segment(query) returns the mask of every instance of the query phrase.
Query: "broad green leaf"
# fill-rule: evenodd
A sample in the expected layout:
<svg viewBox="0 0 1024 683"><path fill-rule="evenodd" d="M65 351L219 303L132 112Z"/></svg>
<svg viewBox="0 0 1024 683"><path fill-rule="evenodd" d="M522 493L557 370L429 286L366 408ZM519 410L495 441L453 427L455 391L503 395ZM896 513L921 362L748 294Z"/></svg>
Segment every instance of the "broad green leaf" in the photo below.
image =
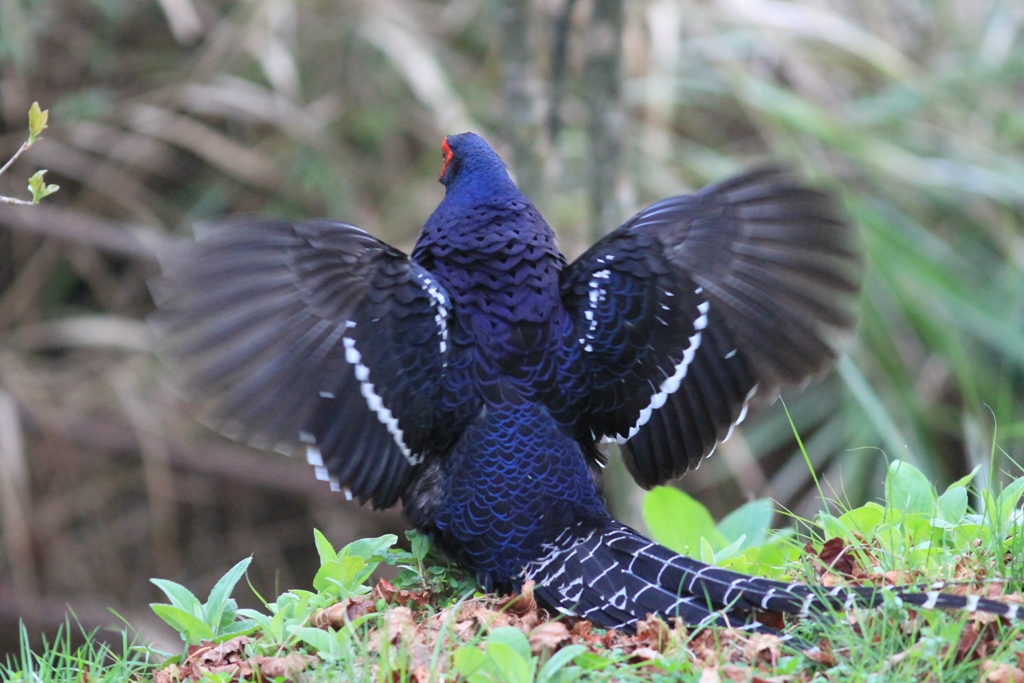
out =
<svg viewBox="0 0 1024 683"><path fill-rule="evenodd" d="M885 507L873 502L869 502L864 505L848 511L839 517L838 522L847 529L868 536L873 534L878 525L882 523L885 517Z"/></svg>
<svg viewBox="0 0 1024 683"><path fill-rule="evenodd" d="M314 528L314 535L316 548L319 556L321 565L338 559L338 554L334 549L329 540L318 530Z"/></svg>
<svg viewBox="0 0 1024 683"><path fill-rule="evenodd" d="M359 557L368 562L375 558L381 559L384 554L397 542L397 536L393 534L387 534L380 537L374 538L361 539L353 542L344 547L338 554L338 558L349 556Z"/></svg>
<svg viewBox="0 0 1024 683"><path fill-rule="evenodd" d="M486 641L488 647L494 643L498 643L508 646L518 653L522 658L527 659L531 656L531 650L528 639L518 628L509 626L494 629L488 635Z"/></svg>
<svg viewBox="0 0 1024 683"><path fill-rule="evenodd" d="M248 619L235 621L224 627L220 628L214 638L214 642L223 642L233 637L241 635L250 635L260 628L260 623L254 620Z"/></svg>
<svg viewBox="0 0 1024 683"><path fill-rule="evenodd" d="M173 606L190 613L197 618L203 618L203 613L202 606L198 599L185 587L172 581L163 579L150 579L151 582L163 591L170 601Z"/></svg>
<svg viewBox="0 0 1024 683"><path fill-rule="evenodd" d="M822 511L818 513L817 520L818 524L824 530L826 537L831 538L836 537L843 538L847 538L849 534L848 528L836 517L826 512Z"/></svg>
<svg viewBox="0 0 1024 683"><path fill-rule="evenodd" d="M714 553L714 560L716 564L720 564L724 561L731 559L741 552L742 548L745 547L746 535L742 535L724 548Z"/></svg>
<svg viewBox="0 0 1024 683"><path fill-rule="evenodd" d="M683 492L670 487L657 487L646 494L642 507L643 518L654 540L674 551L696 557L699 552L701 538L707 538L713 547L724 547L726 543L720 532L716 529L712 517L704 506Z"/></svg>
<svg viewBox="0 0 1024 683"><path fill-rule="evenodd" d="M977 465L969 474L955 481L949 485L946 490L948 492L953 489L960 488L965 488L974 478L983 465Z"/></svg>
<svg viewBox="0 0 1024 683"><path fill-rule="evenodd" d="M1024 477L1013 480L1000 494L996 504L999 516L999 523L1004 527L1010 523L1015 509L1024 491Z"/></svg>
<svg viewBox="0 0 1024 683"><path fill-rule="evenodd" d="M430 542L429 537L424 534L417 534L411 538L411 552L416 560L422 562L426 557L430 549Z"/></svg>
<svg viewBox="0 0 1024 683"><path fill-rule="evenodd" d="M774 512L774 503L769 499L765 498L747 502L729 514L717 524L717 529L729 544L745 535L746 537L742 549L763 544L767 537Z"/></svg>
<svg viewBox="0 0 1024 683"><path fill-rule="evenodd" d="M471 683L475 683L476 680L483 680L477 674L486 662L487 657L482 650L472 646L463 646L455 651L453 657L454 667L461 676Z"/></svg>
<svg viewBox="0 0 1024 683"><path fill-rule="evenodd" d="M886 494L890 506L906 513L922 513L930 516L934 514L936 497L934 488L921 471L905 460L897 460L890 465L886 483Z"/></svg>
<svg viewBox="0 0 1024 683"><path fill-rule="evenodd" d="M184 610L174 606L165 604L150 604L155 614L180 633L189 644L197 644L203 640L212 640L214 636L212 629L200 619L194 615Z"/></svg>
<svg viewBox="0 0 1024 683"><path fill-rule="evenodd" d="M313 648L316 652L331 653L334 636L331 632L323 629L306 626L296 629L293 635L300 641Z"/></svg>
<svg viewBox="0 0 1024 683"><path fill-rule="evenodd" d="M700 554L698 559L703 562L709 564L714 564L716 560L715 556L715 552L711 545L706 538L701 537L700 542Z"/></svg>
<svg viewBox="0 0 1024 683"><path fill-rule="evenodd" d="M573 660L588 649L582 645L570 645L564 647L552 655L537 674L536 683L551 683L562 669L573 661Z"/></svg>
<svg viewBox="0 0 1024 683"><path fill-rule="evenodd" d="M313 584L317 591L322 593L339 588L343 591L350 592L360 585L372 572L376 565L370 566L363 558L355 556L344 556L335 561L330 561L322 565L314 578Z"/></svg>
<svg viewBox="0 0 1024 683"><path fill-rule="evenodd" d="M967 511L968 503L968 493L965 486L954 487L950 486L935 502L939 512L939 517L944 521L952 524L956 524L962 521Z"/></svg>
<svg viewBox="0 0 1024 683"><path fill-rule="evenodd" d="M238 610L238 616L239 616L252 621L258 624L259 628L268 632L272 629L273 621L273 617L267 615L252 609L244 608Z"/></svg>
<svg viewBox="0 0 1024 683"><path fill-rule="evenodd" d="M232 591L244 574L252 559L251 556L240 561L225 573L212 589L206 604L203 608L204 621L215 629L221 625L223 615Z"/></svg>
<svg viewBox="0 0 1024 683"><path fill-rule="evenodd" d="M533 678L530 657L525 658L514 648L500 642L490 642L490 637L485 647L486 657L494 668L497 679L505 683L532 683Z"/></svg>

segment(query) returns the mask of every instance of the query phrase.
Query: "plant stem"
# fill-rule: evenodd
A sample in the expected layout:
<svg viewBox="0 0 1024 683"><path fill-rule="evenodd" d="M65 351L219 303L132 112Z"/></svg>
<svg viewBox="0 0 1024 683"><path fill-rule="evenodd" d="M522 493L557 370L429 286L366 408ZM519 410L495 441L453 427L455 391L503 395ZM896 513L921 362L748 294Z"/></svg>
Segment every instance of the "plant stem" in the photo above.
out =
<svg viewBox="0 0 1024 683"><path fill-rule="evenodd" d="M0 175L2 175L14 162L29 146L29 142L26 140L17 151L0 169Z"/></svg>
<svg viewBox="0 0 1024 683"><path fill-rule="evenodd" d="M0 175L2 175L20 156L29 146L29 142L27 139L15 153L0 169ZM0 195L0 203L14 204L19 205L29 206L33 205L33 202L19 199L2 195Z"/></svg>

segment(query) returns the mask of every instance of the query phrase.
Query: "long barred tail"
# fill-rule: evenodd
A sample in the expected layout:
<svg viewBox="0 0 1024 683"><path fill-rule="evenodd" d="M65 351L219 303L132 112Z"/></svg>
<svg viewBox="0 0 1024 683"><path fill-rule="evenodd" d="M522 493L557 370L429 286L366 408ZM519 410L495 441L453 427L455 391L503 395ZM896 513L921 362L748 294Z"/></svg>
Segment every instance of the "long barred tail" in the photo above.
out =
<svg viewBox="0 0 1024 683"><path fill-rule="evenodd" d="M745 575L695 561L646 539L628 527L616 523L594 530L568 529L546 548L545 554L524 568L524 577L536 581L535 595L557 611L590 620L601 627L632 631L636 622L651 613L667 618L678 617L692 625L727 625L765 632L773 631L752 620L755 611L770 611L802 616L858 607L881 606L886 592L896 594L905 604L926 609L944 608L991 613L1013 619L1024 619L1018 606L976 596L962 596L941 592L937 583L920 592L918 587L839 587L828 590L798 583L789 584Z"/></svg>

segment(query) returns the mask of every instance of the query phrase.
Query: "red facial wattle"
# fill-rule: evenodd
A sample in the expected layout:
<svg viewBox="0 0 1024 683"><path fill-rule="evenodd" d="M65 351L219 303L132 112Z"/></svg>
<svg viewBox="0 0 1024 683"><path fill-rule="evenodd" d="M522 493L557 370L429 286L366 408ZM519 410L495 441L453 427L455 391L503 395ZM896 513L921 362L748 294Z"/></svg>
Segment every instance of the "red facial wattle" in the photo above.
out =
<svg viewBox="0 0 1024 683"><path fill-rule="evenodd" d="M441 147L443 155L443 166L439 176L440 179L443 179L453 158L453 153L449 145L447 137L445 138Z"/></svg>

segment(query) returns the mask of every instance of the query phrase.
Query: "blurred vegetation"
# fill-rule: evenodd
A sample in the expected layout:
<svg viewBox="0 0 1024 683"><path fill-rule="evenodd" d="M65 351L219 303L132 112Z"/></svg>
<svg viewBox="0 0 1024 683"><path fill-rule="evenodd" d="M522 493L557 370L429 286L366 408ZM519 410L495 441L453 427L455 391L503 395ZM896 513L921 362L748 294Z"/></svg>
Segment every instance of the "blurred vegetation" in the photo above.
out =
<svg viewBox="0 0 1024 683"><path fill-rule="evenodd" d="M25 114L34 100L51 111L47 132L0 181L0 195L21 196L31 171L44 166L62 190L37 207L0 206L0 652L14 648L19 616L35 630L60 624L68 602L86 627L110 622L109 604L142 629L159 628L144 606L158 596L148 577L167 576L204 594L237 558L256 553L248 574L263 593L309 583L317 567L308 529L316 525L336 544L400 528L397 512L374 513L337 500L299 463L237 447L201 431L163 384L143 318L152 309L145 283L156 271L155 251L168 239L186 237L194 221L233 212L333 217L353 222L406 250L443 191L436 182L441 136L473 128L495 142L574 257L602 230L652 200L693 189L767 156L794 164L815 180L845 194L851 215L862 225L870 260L860 334L836 373L784 399L826 490L843 488L852 505L880 493L888 458L903 457L943 486L996 455L997 470L1016 474L1024 452L1024 106L1024 10L1013 0L515 0L247 0L5 0L0 3L0 158L7 160L24 141ZM721 516L747 497L766 496L808 518L820 504L785 414L778 404L758 411L716 455L682 484ZM610 488L619 518L640 525L636 488L619 476Z"/></svg>

